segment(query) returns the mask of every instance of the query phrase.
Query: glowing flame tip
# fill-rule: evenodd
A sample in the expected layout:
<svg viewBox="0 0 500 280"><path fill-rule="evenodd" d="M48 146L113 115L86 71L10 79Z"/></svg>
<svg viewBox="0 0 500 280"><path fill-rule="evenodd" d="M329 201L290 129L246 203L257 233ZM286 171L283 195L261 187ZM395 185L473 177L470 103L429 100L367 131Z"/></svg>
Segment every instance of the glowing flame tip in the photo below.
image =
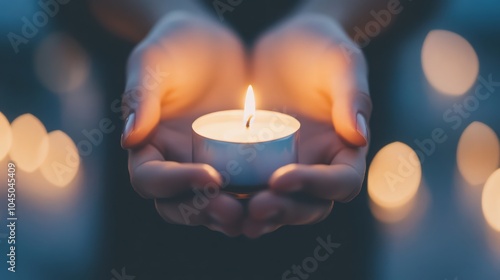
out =
<svg viewBox="0 0 500 280"><path fill-rule="evenodd" d="M255 118L256 107L255 104L255 98L253 88L250 84L249 86L246 95L244 109L244 115L243 122L248 129L253 122Z"/></svg>

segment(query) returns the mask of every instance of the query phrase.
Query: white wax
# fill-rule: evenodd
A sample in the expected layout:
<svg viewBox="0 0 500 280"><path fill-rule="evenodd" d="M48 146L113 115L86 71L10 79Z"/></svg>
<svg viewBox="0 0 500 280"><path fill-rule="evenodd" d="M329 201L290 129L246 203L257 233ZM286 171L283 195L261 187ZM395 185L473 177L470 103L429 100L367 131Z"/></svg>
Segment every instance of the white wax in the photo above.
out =
<svg viewBox="0 0 500 280"><path fill-rule="evenodd" d="M193 131L199 135L210 139L235 143L258 143L276 140L292 135L299 130L300 124L298 120L288 115L277 112L261 110L257 110L249 127L247 129L243 110L230 110L211 113L203 116L194 121L192 125Z"/></svg>

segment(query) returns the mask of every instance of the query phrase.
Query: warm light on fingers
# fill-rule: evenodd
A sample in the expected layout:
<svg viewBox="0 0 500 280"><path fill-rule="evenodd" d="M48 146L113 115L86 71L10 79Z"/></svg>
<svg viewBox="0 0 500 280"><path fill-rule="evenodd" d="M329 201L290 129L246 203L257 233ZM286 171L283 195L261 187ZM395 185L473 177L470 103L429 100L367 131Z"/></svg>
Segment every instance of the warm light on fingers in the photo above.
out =
<svg viewBox="0 0 500 280"><path fill-rule="evenodd" d="M12 146L10 150L10 157L17 165L21 169L28 172L33 172L40 166L47 156L48 150L48 139L46 130L43 124L34 116L30 114L24 114L15 119L12 123Z"/></svg>

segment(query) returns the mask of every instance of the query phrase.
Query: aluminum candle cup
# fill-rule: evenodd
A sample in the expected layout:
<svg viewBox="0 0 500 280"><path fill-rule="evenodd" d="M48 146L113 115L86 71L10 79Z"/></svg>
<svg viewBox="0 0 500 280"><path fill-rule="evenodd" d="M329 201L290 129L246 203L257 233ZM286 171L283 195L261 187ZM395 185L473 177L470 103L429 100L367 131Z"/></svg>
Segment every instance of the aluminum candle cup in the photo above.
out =
<svg viewBox="0 0 500 280"><path fill-rule="evenodd" d="M298 159L298 133L300 126L299 121L288 115L271 111L257 110L254 118L250 118L245 124L243 110L230 110L217 112L205 115L194 121L192 125L193 133L193 162L210 164L223 176L223 186L225 191L237 194L248 194L266 187L269 179L273 172L279 168L288 164L296 163Z"/></svg>

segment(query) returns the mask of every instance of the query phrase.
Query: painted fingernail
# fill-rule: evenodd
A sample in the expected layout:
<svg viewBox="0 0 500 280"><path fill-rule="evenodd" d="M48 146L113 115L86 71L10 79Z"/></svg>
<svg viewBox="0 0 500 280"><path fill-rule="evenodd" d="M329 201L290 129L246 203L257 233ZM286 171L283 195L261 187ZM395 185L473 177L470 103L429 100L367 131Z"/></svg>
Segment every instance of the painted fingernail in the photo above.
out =
<svg viewBox="0 0 500 280"><path fill-rule="evenodd" d="M364 139L367 144L368 142L368 134L367 123L365 117L360 113L358 113L357 116L357 131Z"/></svg>
<svg viewBox="0 0 500 280"><path fill-rule="evenodd" d="M121 138L121 141L122 147L126 148L124 144L127 137L128 138L132 132L135 124L135 112L134 112L130 114L125 121L125 124Z"/></svg>

